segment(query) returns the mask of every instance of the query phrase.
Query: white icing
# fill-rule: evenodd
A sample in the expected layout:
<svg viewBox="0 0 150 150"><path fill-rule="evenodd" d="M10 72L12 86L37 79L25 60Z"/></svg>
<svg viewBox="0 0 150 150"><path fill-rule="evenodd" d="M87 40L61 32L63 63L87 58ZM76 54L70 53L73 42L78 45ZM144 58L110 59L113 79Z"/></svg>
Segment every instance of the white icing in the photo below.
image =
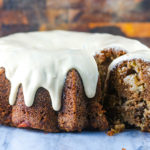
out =
<svg viewBox="0 0 150 150"><path fill-rule="evenodd" d="M103 34L94 33L96 34L92 34L91 37L88 38L88 40L85 45L84 44L86 50L90 50L92 54L96 54L94 53L104 49L114 48L116 50L122 50L128 52L126 53L131 52L132 52L140 50L149 50L149 48L148 47L144 45L140 42L136 40L131 39L119 36L115 36L110 34L103 33Z"/></svg>
<svg viewBox="0 0 150 150"><path fill-rule="evenodd" d="M104 49L110 48L114 48L116 50L123 50L127 52L131 52L141 50L149 50L149 48L140 42L136 40L131 39L120 36L115 36L110 34L104 33L89 33L79 32L67 31L55 30L53 31L34 32L13 34L11 35L6 37L5 40L12 42L13 41L16 45L20 44L20 46L23 44L28 44L25 46L28 46L39 49L44 47L46 49L63 49L67 48L72 49L82 49L86 50L89 54L93 55L97 52L99 52ZM28 41L32 41L29 45Z"/></svg>
<svg viewBox="0 0 150 150"><path fill-rule="evenodd" d="M120 64L124 61L136 59L140 59L145 61L148 62L150 61L150 50L140 50L138 51L133 52L129 53L128 53L115 59L109 66L108 71L108 75L111 71L112 70L116 67L116 66Z"/></svg>
<svg viewBox="0 0 150 150"><path fill-rule="evenodd" d="M74 68L78 71L82 79L85 90L86 95L90 98L94 96L95 94L98 76L97 66L95 61L93 57L89 57L87 54L80 50L76 50L72 51L68 49L69 50L47 50L33 49L28 47L28 51L25 45L19 46L15 46L15 48L11 48L11 46L7 45L7 49L0 48L0 53L1 57L0 62L0 66L4 67L6 71L6 76L11 82L11 90L9 100L10 104L13 105L16 99L16 95L18 90L19 85L22 84L23 88L25 103L27 106L31 106L33 104L34 98L36 92L39 87L43 87L49 91L52 102L52 105L55 110L59 110L61 105L61 100L62 90L64 83L65 77L69 69Z"/></svg>
<svg viewBox="0 0 150 150"><path fill-rule="evenodd" d="M79 73L82 79L86 95L90 98L94 97L96 90L97 83L98 77L98 71L96 63L93 57L95 53L99 52L105 48L116 48L116 50L121 49L128 52L137 51L142 49L149 50L146 46L137 41L118 36L114 36L110 34L97 34L63 31L47 31L43 32L39 32L21 33L11 35L6 37L0 38L0 67L4 67L6 71L6 76L11 82L11 89L9 98L9 102L12 106L15 103L17 91L20 84L22 83L25 102L26 106L32 106L34 98L36 92L39 87L43 87L49 91L52 102L52 105L55 110L59 110L61 106L61 99L62 91L65 79L67 73L70 69L75 68Z"/></svg>

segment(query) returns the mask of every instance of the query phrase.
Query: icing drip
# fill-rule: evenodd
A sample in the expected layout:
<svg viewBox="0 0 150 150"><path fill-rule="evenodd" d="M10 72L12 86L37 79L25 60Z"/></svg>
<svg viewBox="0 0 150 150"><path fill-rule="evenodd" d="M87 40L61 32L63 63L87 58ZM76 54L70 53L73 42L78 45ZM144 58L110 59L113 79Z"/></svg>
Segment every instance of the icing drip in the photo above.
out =
<svg viewBox="0 0 150 150"><path fill-rule="evenodd" d="M52 102L52 105L55 110L59 110L61 105L61 100L62 90L64 83L65 77L70 69L75 68L79 73L83 81L83 83L87 97L92 98L95 94L98 77L97 65L93 57L90 57L85 53L81 50L76 50L72 51L68 49L69 50L54 50L56 51L51 50L47 51L47 50L30 49L26 50L26 47L23 46L22 48L19 47L15 49L0 49L0 53L2 58L0 60L0 66L4 67L6 71L6 76L11 82L11 89L10 93L9 102L12 106L15 103L17 91L20 84L22 83L25 102L26 106L32 106L36 92L39 87L43 87L49 91Z"/></svg>
<svg viewBox="0 0 150 150"><path fill-rule="evenodd" d="M65 79L68 71L73 68L78 71L82 79L85 91L87 97L91 98L95 96L98 78L98 72L97 65L94 59L93 55L101 50L109 47L113 48L117 47L116 50L120 49L128 52L137 51L142 49L149 50L146 46L135 40L124 38L119 36L115 36L108 34L97 34L85 33L61 31L45 31L47 32L42 32L20 33L11 35L6 37L0 38L0 53L1 57L0 62L0 67L4 67L6 71L6 76L11 82L11 89L9 98L9 102L12 106L15 102L17 93L19 85L22 83L25 102L26 105L30 107L33 104L36 91L40 86L48 90L52 101L52 105L55 110L59 110L61 106L61 97Z"/></svg>

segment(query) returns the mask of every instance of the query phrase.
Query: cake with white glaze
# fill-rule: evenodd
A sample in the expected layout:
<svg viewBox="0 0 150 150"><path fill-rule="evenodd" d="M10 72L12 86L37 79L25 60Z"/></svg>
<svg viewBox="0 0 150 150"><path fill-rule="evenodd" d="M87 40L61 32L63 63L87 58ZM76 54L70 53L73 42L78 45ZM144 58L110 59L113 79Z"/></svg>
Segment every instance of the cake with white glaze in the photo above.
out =
<svg viewBox="0 0 150 150"><path fill-rule="evenodd" d="M132 127L141 129L142 131L146 131L150 132L150 93L150 58L150 51L146 51L142 50L144 51L136 51L138 52L129 53L118 58L113 61L110 65L108 69L108 72L106 82L105 109L106 107L108 117L111 124L114 128L121 126L124 128L128 128Z"/></svg>
<svg viewBox="0 0 150 150"><path fill-rule="evenodd" d="M50 132L67 131L81 131L84 129L93 129L104 130L108 128L108 123L103 108L101 104L104 96L104 82L106 78L108 66L110 65L113 60L127 53L135 53L142 50L149 51L148 47L138 41L118 36L107 34L103 34L95 33L97 34L65 31L59 31L54 31L37 32L23 33L19 33L7 36L0 39L0 57L1 55L0 64L1 68L0 73L0 123L13 126L38 129Z"/></svg>

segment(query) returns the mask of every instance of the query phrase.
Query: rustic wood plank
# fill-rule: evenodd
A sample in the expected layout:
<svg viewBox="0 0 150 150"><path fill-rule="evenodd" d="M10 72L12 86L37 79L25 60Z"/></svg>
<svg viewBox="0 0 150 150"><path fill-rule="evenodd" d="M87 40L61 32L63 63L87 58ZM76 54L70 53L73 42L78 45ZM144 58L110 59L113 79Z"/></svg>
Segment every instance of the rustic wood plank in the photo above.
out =
<svg viewBox="0 0 150 150"><path fill-rule="evenodd" d="M111 23L107 23L103 22L105 23L89 23L89 27L90 29L94 28L108 26L106 27L112 26L120 28L121 30L126 36L131 37L136 37L145 38L150 37L150 22L123 22Z"/></svg>
<svg viewBox="0 0 150 150"><path fill-rule="evenodd" d="M7 11L8 10L4 11L0 10L0 24L29 24L28 20L24 13L23 12L19 10Z"/></svg>

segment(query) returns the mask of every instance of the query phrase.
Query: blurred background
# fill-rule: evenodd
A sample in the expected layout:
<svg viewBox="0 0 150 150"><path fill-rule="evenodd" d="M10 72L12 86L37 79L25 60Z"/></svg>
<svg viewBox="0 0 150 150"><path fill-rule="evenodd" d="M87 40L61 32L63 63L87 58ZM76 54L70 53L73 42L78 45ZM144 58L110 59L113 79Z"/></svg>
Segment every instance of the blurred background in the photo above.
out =
<svg viewBox="0 0 150 150"><path fill-rule="evenodd" d="M129 37L138 39L150 47L150 0L0 0L0 36L7 35L11 33L20 32L25 31L23 32L39 30L41 31L45 30L60 29L80 31L97 32L105 32L119 35L123 35Z"/></svg>

